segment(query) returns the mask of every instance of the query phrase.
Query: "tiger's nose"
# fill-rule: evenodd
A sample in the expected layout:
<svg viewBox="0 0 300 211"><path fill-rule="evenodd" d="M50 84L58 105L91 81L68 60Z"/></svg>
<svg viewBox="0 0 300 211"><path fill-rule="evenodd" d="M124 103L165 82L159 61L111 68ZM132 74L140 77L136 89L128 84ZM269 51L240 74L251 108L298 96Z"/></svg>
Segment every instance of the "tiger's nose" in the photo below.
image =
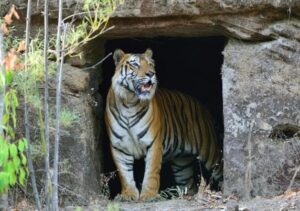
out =
<svg viewBox="0 0 300 211"><path fill-rule="evenodd" d="M153 72L150 72L146 73L146 76L150 77L150 78L154 76L154 73Z"/></svg>

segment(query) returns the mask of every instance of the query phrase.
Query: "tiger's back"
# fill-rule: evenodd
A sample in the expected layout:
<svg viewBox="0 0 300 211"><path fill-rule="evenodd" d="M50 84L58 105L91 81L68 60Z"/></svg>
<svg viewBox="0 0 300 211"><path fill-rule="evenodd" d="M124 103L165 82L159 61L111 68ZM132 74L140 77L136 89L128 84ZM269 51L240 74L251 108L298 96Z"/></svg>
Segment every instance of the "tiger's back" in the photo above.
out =
<svg viewBox="0 0 300 211"><path fill-rule="evenodd" d="M162 118L161 124L162 132L162 138L164 146L164 152L165 156L176 157L182 155L193 155L200 156L201 161L207 163L207 168L217 161L221 156L214 152L220 150L216 134L214 129L212 115L198 102L196 98L190 96L174 90L162 89L158 89L156 96Z"/></svg>
<svg viewBox="0 0 300 211"><path fill-rule="evenodd" d="M192 163L196 157L205 165L206 169L213 172L213 179L217 180L222 177L222 165L220 164L222 157L219 141L216 135L212 117L208 111L198 102L196 98L190 96L174 90L162 89L158 89L155 97L158 103L158 109L160 109L161 121L160 121L162 130L161 137L163 145L163 161L177 161L181 167L182 174L186 173L188 167L193 167ZM184 176L180 174L180 177L186 179L189 175ZM181 183L179 180L176 184Z"/></svg>

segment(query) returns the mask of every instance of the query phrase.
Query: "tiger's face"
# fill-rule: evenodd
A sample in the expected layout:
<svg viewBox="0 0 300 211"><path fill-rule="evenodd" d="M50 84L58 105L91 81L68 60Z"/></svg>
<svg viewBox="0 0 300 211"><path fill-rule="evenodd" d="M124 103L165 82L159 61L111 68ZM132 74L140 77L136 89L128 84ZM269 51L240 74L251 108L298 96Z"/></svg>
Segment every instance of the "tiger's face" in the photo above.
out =
<svg viewBox="0 0 300 211"><path fill-rule="evenodd" d="M157 87L157 81L156 74L154 66L154 62L152 58L152 50L148 49L142 54L125 54L122 50L118 49L114 53L114 59L116 67L114 75L112 81L112 86L114 90L121 98L126 99L130 97L136 97L142 100L150 100L153 96Z"/></svg>

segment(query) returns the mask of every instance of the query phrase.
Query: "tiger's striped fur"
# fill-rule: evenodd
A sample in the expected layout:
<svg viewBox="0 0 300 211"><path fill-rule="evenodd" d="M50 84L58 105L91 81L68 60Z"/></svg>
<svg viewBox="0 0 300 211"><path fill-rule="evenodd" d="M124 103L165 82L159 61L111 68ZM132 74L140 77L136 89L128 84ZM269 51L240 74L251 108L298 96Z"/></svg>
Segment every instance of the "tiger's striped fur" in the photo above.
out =
<svg viewBox="0 0 300 211"><path fill-rule="evenodd" d="M125 198L135 200L148 200L157 195L160 185L160 172L162 162L171 161L175 182L182 187L186 187L191 190L195 187L194 174L194 164L197 157L204 163L206 168L212 172L212 176L216 181L222 177L222 165L220 165L222 155L213 126L210 114L192 97L179 92L162 89L157 89L157 82L156 75L152 58L152 52L149 48L144 54L126 54L121 50L117 49L114 54L116 69L112 81L112 85L108 93L105 117L106 124L111 144L111 149L114 161L116 165L121 184L121 195ZM136 186L133 174L133 165L134 159L145 158L145 170L142 188L140 194Z"/></svg>

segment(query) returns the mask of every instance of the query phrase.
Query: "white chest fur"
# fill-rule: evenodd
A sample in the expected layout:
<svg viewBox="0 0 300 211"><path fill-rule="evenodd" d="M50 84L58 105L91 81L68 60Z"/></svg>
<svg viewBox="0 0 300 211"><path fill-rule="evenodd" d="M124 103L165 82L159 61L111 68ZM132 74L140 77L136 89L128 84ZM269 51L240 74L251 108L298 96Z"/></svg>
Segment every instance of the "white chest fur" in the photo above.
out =
<svg viewBox="0 0 300 211"><path fill-rule="evenodd" d="M128 154L133 155L137 159L144 157L146 155L148 146L150 146L154 138L150 131L149 124L151 120L151 106L139 107L134 107L124 106L120 104L116 107L118 107L118 122L112 117L112 127L114 131L118 134L118 137L112 135L111 141L113 146L119 149Z"/></svg>

